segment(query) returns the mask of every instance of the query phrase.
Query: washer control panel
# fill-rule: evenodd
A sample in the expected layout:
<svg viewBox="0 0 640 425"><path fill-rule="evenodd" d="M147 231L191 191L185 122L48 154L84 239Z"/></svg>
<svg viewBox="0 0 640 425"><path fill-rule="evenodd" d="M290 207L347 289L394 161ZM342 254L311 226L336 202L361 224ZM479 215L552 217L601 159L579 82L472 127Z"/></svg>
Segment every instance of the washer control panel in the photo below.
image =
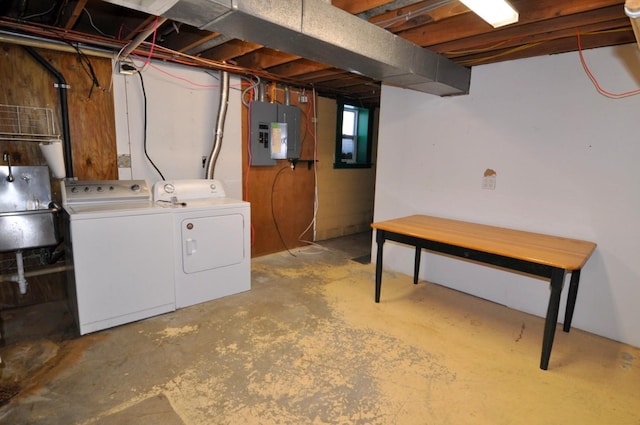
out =
<svg viewBox="0 0 640 425"><path fill-rule="evenodd" d="M151 201L151 191L149 186L145 180L106 180L96 181L62 180L61 187L63 205L83 203L102 202L145 201Z"/></svg>
<svg viewBox="0 0 640 425"><path fill-rule="evenodd" d="M226 193L222 184L219 180L211 179L184 179L182 180L169 180L156 182L153 186L153 201L160 202L183 203L192 200L201 199L222 198L226 197Z"/></svg>

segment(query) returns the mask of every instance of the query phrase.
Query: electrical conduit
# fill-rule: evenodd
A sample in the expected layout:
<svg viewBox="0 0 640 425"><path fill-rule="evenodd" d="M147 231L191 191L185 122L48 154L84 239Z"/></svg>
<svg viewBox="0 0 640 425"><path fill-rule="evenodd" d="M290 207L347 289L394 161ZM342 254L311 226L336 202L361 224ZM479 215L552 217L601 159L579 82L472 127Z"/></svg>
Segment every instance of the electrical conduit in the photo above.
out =
<svg viewBox="0 0 640 425"><path fill-rule="evenodd" d="M219 99L218 115L217 116L214 142L211 153L207 159L206 168L206 179L214 179L214 170L216 161L220 151L223 137L224 124L225 124L229 93L229 73L226 71L221 71L221 87Z"/></svg>

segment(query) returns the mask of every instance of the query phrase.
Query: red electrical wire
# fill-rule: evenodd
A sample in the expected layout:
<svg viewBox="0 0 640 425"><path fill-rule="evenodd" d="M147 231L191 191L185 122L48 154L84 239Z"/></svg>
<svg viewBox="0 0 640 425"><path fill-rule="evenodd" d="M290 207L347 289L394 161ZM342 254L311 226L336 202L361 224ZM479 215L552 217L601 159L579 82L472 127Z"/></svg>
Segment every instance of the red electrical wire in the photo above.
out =
<svg viewBox="0 0 640 425"><path fill-rule="evenodd" d="M638 94L640 94L640 89L625 92L621 93L613 93L606 90L602 88L597 80L590 70L587 64L583 54L579 29L576 28L577 41L579 54L582 65L587 75L590 79L596 88L598 92L605 96L610 98L617 99L627 97Z"/></svg>
<svg viewBox="0 0 640 425"><path fill-rule="evenodd" d="M159 67L155 65L151 62L144 62L146 63L139 67L141 69L145 67L153 68L153 69L174 79L183 81L195 87L202 88L215 88L220 87L220 84L206 84L198 83L187 78L174 74ZM130 54L138 59L143 60L143 59L134 53Z"/></svg>

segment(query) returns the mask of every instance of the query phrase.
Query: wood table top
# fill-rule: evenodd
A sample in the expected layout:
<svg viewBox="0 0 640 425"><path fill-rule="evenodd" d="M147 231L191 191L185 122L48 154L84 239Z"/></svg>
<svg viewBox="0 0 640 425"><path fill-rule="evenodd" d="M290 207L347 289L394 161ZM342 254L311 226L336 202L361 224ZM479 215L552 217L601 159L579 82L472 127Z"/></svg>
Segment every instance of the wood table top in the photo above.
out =
<svg viewBox="0 0 640 425"><path fill-rule="evenodd" d="M467 222L423 215L413 215L404 217L373 223L372 228L415 237L461 247L569 270L578 270L582 268L596 247L596 243L574 239Z"/></svg>

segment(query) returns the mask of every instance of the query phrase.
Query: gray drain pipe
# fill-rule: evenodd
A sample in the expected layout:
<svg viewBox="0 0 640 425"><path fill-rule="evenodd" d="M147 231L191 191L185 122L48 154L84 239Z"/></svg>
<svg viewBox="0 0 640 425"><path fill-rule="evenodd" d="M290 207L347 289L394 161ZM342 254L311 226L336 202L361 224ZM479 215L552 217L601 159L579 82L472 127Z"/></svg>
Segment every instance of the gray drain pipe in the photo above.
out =
<svg viewBox="0 0 640 425"><path fill-rule="evenodd" d="M216 161L220 151L223 137L224 124L225 124L229 93L229 73L226 71L221 71L221 88L219 100L218 114L217 117L214 142L211 153L207 159L206 168L206 179L214 179L214 170Z"/></svg>

